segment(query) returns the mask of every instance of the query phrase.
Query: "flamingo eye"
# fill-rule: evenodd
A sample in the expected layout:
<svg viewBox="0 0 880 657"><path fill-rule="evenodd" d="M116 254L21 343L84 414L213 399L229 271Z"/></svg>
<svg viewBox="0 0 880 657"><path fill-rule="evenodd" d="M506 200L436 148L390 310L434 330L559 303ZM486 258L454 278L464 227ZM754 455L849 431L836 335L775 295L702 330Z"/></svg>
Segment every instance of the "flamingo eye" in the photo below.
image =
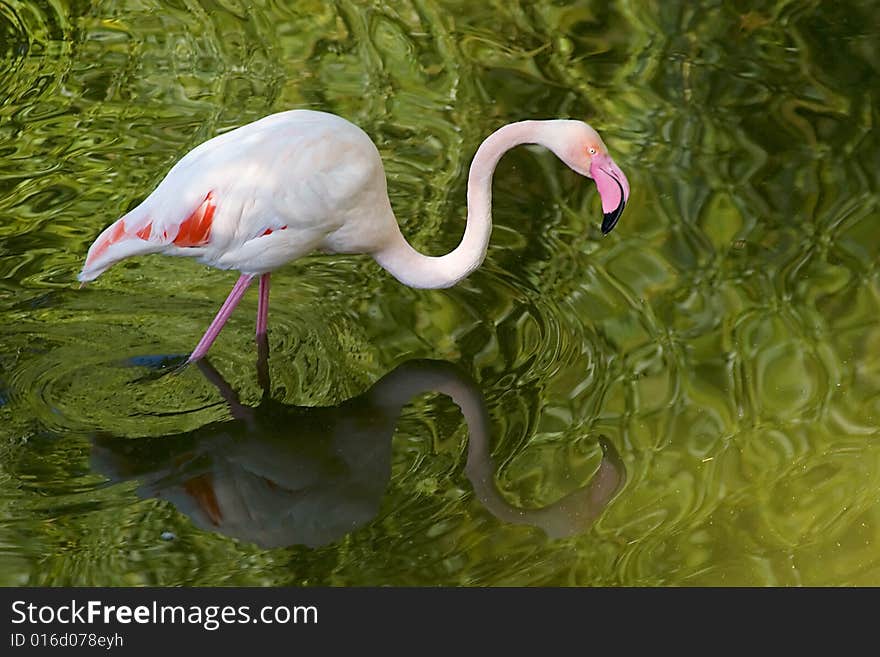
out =
<svg viewBox="0 0 880 657"><path fill-rule="evenodd" d="M588 151L590 155L595 155L597 151L596 150L594 147L589 147Z"/></svg>

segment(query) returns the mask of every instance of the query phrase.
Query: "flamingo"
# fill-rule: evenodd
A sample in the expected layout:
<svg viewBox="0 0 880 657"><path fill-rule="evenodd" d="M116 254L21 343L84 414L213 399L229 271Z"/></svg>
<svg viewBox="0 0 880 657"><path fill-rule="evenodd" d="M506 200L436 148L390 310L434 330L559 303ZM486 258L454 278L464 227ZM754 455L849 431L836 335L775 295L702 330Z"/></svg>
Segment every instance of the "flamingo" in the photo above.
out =
<svg viewBox="0 0 880 657"><path fill-rule="evenodd" d="M314 251L343 254L367 253L399 281L414 288L450 288L479 267L485 258L491 231L492 175L504 152L520 144L538 144L552 151L568 167L596 183L603 211L602 234L613 230L629 197L628 179L614 162L598 133L584 122L566 119L521 121L501 127L482 142L470 166L467 194L467 220L461 244L444 256L427 256L416 251L402 235L390 204L384 170L377 148L364 131L339 115L300 109L273 114L203 142L185 155L142 203L106 228L91 245L78 280L83 284L93 280L114 264L128 257L157 253L190 257L215 268L241 272L233 289L186 362L191 363L204 357L255 277L260 277L256 330L258 343L266 344L270 274L284 264Z"/></svg>

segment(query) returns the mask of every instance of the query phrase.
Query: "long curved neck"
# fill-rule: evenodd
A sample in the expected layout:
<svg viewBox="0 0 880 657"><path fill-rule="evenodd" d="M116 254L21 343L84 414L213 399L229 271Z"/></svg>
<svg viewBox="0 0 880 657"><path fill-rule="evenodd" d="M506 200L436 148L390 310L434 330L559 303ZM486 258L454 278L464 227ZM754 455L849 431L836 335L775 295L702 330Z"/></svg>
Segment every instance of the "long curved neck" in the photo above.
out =
<svg viewBox="0 0 880 657"><path fill-rule="evenodd" d="M444 288L452 286L467 276L482 264L485 257L492 228L491 207L493 173L499 161L505 152L518 145L535 143L549 146L546 134L546 121L525 121L506 125L489 136L480 146L471 165L468 179L467 202L468 215L464 235L459 245L451 252L442 256L427 256L416 251L406 240L394 221L395 229L386 246L373 254L376 261L402 283L417 288Z"/></svg>

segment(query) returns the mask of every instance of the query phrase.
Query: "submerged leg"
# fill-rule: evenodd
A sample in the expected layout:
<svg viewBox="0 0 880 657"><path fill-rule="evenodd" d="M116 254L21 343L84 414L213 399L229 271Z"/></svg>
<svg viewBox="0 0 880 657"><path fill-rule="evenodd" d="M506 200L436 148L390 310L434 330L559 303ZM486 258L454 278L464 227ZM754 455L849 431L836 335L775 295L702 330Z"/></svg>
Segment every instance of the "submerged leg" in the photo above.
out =
<svg viewBox="0 0 880 657"><path fill-rule="evenodd" d="M257 368L257 372L258 382L262 389L264 397L268 397L270 393L270 383L268 363L269 348L268 347L268 340L265 333L257 336L257 347L258 351Z"/></svg>
<svg viewBox="0 0 880 657"><path fill-rule="evenodd" d="M268 347L267 328L270 273L261 274L260 280L256 332L256 339L258 351L257 371L258 381L262 388L265 396L269 396L270 388L268 365Z"/></svg>
<svg viewBox="0 0 880 657"><path fill-rule="evenodd" d="M267 334L268 310L270 273L263 273L260 277L256 333L257 337Z"/></svg>
<svg viewBox="0 0 880 657"><path fill-rule="evenodd" d="M235 308L252 281L253 275L242 274L236 283L220 310L202 338L190 356L187 362L190 363L200 359L206 354Z"/></svg>

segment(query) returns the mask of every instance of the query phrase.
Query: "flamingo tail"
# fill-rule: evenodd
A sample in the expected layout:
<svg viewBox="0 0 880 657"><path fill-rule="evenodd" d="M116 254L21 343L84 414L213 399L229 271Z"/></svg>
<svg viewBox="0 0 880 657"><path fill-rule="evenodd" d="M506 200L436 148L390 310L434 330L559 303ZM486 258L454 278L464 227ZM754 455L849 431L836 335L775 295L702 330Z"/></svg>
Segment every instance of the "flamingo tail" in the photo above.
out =
<svg viewBox="0 0 880 657"><path fill-rule="evenodd" d="M130 212L112 224L102 232L91 246L82 270L77 278L80 282L85 283L93 280L117 262L129 257L154 253L161 251L164 245L151 235L151 223L147 220L140 220Z"/></svg>

